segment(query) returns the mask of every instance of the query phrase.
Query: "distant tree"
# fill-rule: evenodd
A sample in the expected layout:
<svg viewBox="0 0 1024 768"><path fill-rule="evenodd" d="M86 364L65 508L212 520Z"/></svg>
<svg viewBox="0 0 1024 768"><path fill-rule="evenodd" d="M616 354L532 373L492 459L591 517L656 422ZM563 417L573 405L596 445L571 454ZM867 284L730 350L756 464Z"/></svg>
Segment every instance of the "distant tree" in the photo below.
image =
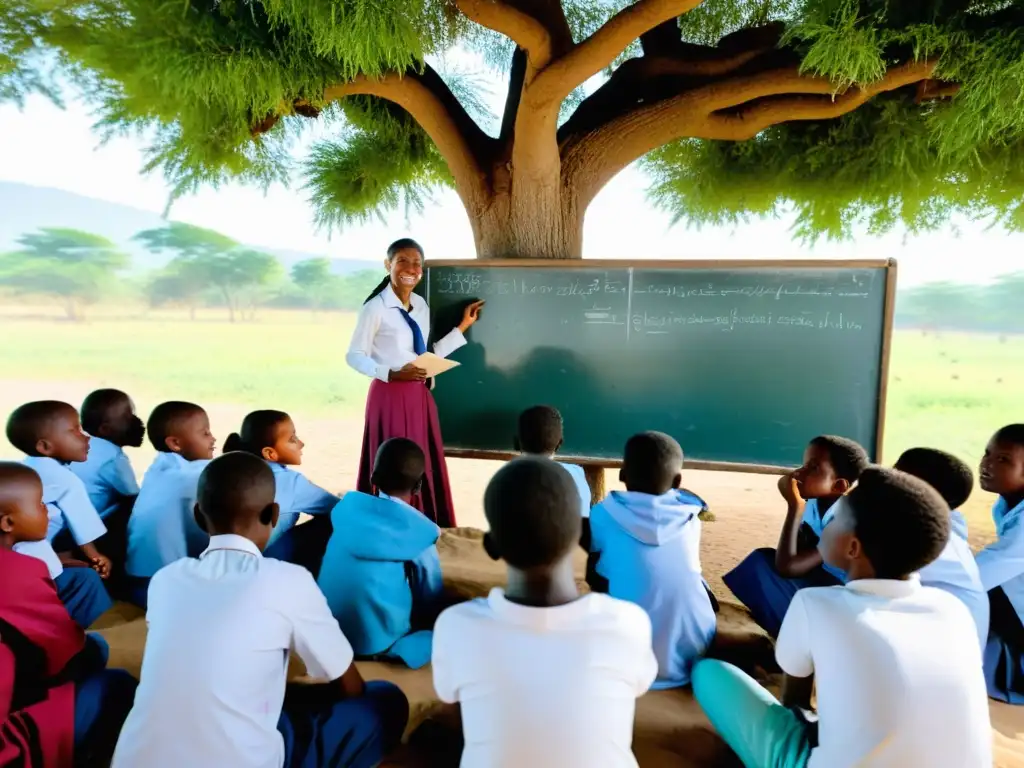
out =
<svg viewBox="0 0 1024 768"><path fill-rule="evenodd" d="M986 315L984 311L983 291L978 285L964 285L947 282L937 282L924 285L902 292L898 298L897 306L901 324L927 328L940 328L970 330L980 330L985 326Z"/></svg>
<svg viewBox="0 0 1024 768"><path fill-rule="evenodd" d="M173 261L154 275L146 287L146 293L151 307L158 307L171 304L188 306L190 319L195 321L196 311L202 300L203 294L209 289L208 278L193 260L182 259Z"/></svg>
<svg viewBox="0 0 1024 768"><path fill-rule="evenodd" d="M155 282L156 288L162 291L168 290L180 300L186 295L195 300L203 290L216 288L228 309L231 322L235 322L239 308L245 307L252 311L259 289L273 282L282 272L281 265L274 256L243 247L234 240L218 232L175 221L166 227L142 231L133 238L155 252L176 254Z"/></svg>
<svg viewBox="0 0 1024 768"><path fill-rule="evenodd" d="M68 318L77 321L84 317L84 307L96 302L111 289L118 272L130 266L130 257L118 249L113 242L98 235L73 229L42 228L38 232L24 235L18 241L22 249L0 257L0 284L20 293L54 296L62 300Z"/></svg>
<svg viewBox="0 0 1024 768"><path fill-rule="evenodd" d="M297 263L291 268L291 279L295 286L302 290L314 312L322 308L330 294L337 289L338 280L331 272L331 263L329 259L320 257L308 259Z"/></svg>

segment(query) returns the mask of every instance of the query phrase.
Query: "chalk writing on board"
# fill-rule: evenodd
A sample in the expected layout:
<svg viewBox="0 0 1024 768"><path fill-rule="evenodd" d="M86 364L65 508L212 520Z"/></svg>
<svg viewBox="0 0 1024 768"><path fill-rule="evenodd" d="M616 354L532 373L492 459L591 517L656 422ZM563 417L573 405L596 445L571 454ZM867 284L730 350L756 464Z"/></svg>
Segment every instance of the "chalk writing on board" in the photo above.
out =
<svg viewBox="0 0 1024 768"><path fill-rule="evenodd" d="M634 286L633 294L681 298L685 299L721 297L739 297L764 298L780 300L784 297L810 297L856 299L869 299L869 292L856 286L839 286L823 284L808 285L792 284L733 286L717 286L711 282L697 285L677 284L671 285L648 283Z"/></svg>
<svg viewBox="0 0 1024 768"><path fill-rule="evenodd" d="M632 327L635 332L647 335L664 335L677 328L694 326L731 333L741 328L758 326L767 327L771 326L818 331L858 332L864 329L862 323L841 312L820 312L802 311L783 314L767 313L750 313L734 308L722 313L660 313L638 312L631 316Z"/></svg>
<svg viewBox="0 0 1024 768"><path fill-rule="evenodd" d="M489 277L485 272L454 270L436 277L438 295L490 296L497 295L555 297L589 297L597 295L626 295L628 283L613 279L606 273L596 276L569 277L561 280L539 279L530 276L506 278L502 277Z"/></svg>

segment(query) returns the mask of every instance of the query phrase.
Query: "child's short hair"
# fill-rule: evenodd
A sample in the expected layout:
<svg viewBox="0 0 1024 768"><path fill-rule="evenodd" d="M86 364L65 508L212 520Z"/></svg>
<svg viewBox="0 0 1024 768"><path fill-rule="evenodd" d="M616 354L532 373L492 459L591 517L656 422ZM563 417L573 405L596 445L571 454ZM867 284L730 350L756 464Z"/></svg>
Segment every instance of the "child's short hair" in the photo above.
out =
<svg viewBox="0 0 1024 768"><path fill-rule="evenodd" d="M113 389L99 389L89 394L83 402L80 411L80 416L82 428L91 435L96 435L107 417L107 413L109 409L129 398L127 394L119 390Z"/></svg>
<svg viewBox="0 0 1024 768"><path fill-rule="evenodd" d="M861 474L857 485L845 498L854 519L855 533L875 571L876 577L882 579L902 578L920 569L936 559L945 547L950 535L949 507L937 491L925 481L901 471L872 466Z"/></svg>
<svg viewBox="0 0 1024 768"><path fill-rule="evenodd" d="M821 435L811 440L810 445L824 449L829 455L830 462L838 478L845 480L852 484L857 481L861 474L870 464L870 460L865 450L860 444L853 440L839 436L827 435Z"/></svg>
<svg viewBox="0 0 1024 768"><path fill-rule="evenodd" d="M507 463L493 477L487 487L484 498L485 513L498 554L512 567L526 569L552 565L558 562L578 544L582 529L579 494L573 479L566 470L555 462L542 457L522 457Z"/></svg>
<svg viewBox="0 0 1024 768"><path fill-rule="evenodd" d="M540 405L526 409L519 415L517 429L518 446L521 451L532 454L547 455L555 453L563 442L563 420L559 410L550 406Z"/></svg>
<svg viewBox="0 0 1024 768"><path fill-rule="evenodd" d="M683 467L684 455L682 448L674 438L662 432L648 431L631 436L625 446L623 460L623 477L629 489L655 494L665 493L672 488Z"/></svg>
<svg viewBox="0 0 1024 768"><path fill-rule="evenodd" d="M248 413L244 418L239 432L230 434L225 440L223 448L224 453L242 451L261 457L263 449L274 445L276 438L276 429L280 423L290 418L287 413L275 410L259 410Z"/></svg>
<svg viewBox="0 0 1024 768"><path fill-rule="evenodd" d="M1018 446L1024 446L1024 424L1010 424L997 431L993 438L997 442Z"/></svg>
<svg viewBox="0 0 1024 768"><path fill-rule="evenodd" d="M78 414L71 404L59 401L47 400L30 402L15 409L10 415L6 424L6 435L8 440L16 449L29 456L38 456L36 445L54 420L69 411Z"/></svg>
<svg viewBox="0 0 1024 768"><path fill-rule="evenodd" d="M940 450L928 448L913 448L904 452L897 461L894 468L923 480L937 490L951 510L957 509L967 501L974 487L974 479L973 472L967 464L953 455Z"/></svg>
<svg viewBox="0 0 1024 768"><path fill-rule="evenodd" d="M425 456L423 450L412 440L405 438L392 438L381 444L376 454L372 472L371 483L379 490L387 494L409 493L417 490L425 473Z"/></svg>
<svg viewBox="0 0 1024 768"><path fill-rule="evenodd" d="M204 469L198 481L197 502L202 513L219 531L227 530L237 523L244 523L261 513L274 502L276 488L273 472L266 462L248 453L235 452L225 454L211 461Z"/></svg>
<svg viewBox="0 0 1024 768"><path fill-rule="evenodd" d="M193 403L181 401L170 401L160 404L152 411L147 422L146 431L151 443L156 450L162 452L170 452L166 441L180 426L182 422L198 413L203 413L205 409Z"/></svg>

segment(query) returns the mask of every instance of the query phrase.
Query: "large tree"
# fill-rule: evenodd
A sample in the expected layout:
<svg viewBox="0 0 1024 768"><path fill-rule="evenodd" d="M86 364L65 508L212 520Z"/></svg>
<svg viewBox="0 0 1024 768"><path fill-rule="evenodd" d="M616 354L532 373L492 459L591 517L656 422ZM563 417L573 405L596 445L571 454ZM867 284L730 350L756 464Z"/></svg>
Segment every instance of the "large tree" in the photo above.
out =
<svg viewBox="0 0 1024 768"><path fill-rule="evenodd" d="M47 68L60 64L98 104L106 130L148 130L154 147L149 167L162 169L179 193L234 178L265 184L292 177L291 150L305 120L337 121L336 136L315 146L300 168L321 222L333 226L419 202L436 186L453 186L465 206L480 256L580 257L584 212L601 188L620 170L644 157L655 178L655 200L683 219L718 223L795 205L803 235L842 234L860 220L881 231L901 221L913 228L939 226L953 210L1022 225L1024 46L1022 2L998 0L324 0L5 0L0 18L0 94L15 97L50 86ZM428 63L455 44L483 52L507 72L508 94L502 115L487 119L465 73L447 72Z"/></svg>

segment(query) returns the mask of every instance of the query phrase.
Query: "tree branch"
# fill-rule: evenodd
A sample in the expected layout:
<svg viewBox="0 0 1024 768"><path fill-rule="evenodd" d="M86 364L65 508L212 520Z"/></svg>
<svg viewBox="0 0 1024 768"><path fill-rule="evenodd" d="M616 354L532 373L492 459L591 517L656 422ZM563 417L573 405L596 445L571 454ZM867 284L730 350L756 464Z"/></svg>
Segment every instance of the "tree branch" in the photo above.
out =
<svg viewBox="0 0 1024 768"><path fill-rule="evenodd" d="M510 67L508 92L502 118L499 139L504 145L513 140L515 120L517 116L525 81L527 65L527 56L524 50L517 47L513 54Z"/></svg>
<svg viewBox="0 0 1024 768"><path fill-rule="evenodd" d="M562 147L564 183L576 185L584 205L619 171L654 149L682 137L738 141L752 138L770 126L789 121L832 119L852 111L876 95L929 79L935 69L936 61L922 61L902 64L891 69L877 82L861 86L853 86L838 94L832 81L822 77L801 75L797 67L737 76L686 90L673 97L641 105L584 134L568 138Z"/></svg>
<svg viewBox="0 0 1024 768"><path fill-rule="evenodd" d="M539 4L528 0L455 0L456 7L468 18L478 24L508 37L526 52L531 75L547 66L554 56L560 55L572 45L571 34L560 3L541 0Z"/></svg>
<svg viewBox="0 0 1024 768"><path fill-rule="evenodd" d="M560 102L578 86L607 67L635 40L645 33L670 20L686 13L701 4L702 0L638 0L616 14L597 30L593 35L553 62L539 74L530 90L535 92L532 100L542 103L550 101Z"/></svg>
<svg viewBox="0 0 1024 768"><path fill-rule="evenodd" d="M357 95L371 95L391 101L406 110L424 130L438 148L455 180L456 188L468 210L473 211L488 197L486 170L495 142L479 128L441 78L431 67L426 66L421 74L410 70L403 74L393 73L376 80L361 76L347 83L327 87L324 93L324 102L330 102Z"/></svg>

